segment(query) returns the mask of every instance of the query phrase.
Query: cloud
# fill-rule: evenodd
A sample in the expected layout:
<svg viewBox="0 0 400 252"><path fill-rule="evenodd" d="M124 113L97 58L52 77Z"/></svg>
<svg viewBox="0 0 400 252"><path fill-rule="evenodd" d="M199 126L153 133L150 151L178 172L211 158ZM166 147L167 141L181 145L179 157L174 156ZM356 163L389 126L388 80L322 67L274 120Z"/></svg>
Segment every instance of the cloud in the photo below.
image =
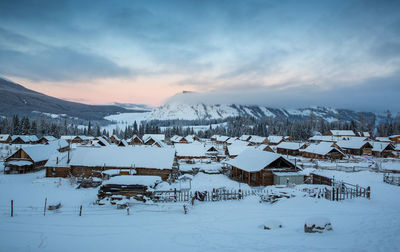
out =
<svg viewBox="0 0 400 252"><path fill-rule="evenodd" d="M127 76L133 74L131 70L120 66L105 57L88 52L82 52L67 47L63 47L47 45L0 28L0 74L19 77L26 78L36 81L48 80L52 81L79 80L86 80L105 77Z"/></svg>
<svg viewBox="0 0 400 252"><path fill-rule="evenodd" d="M212 104L234 104L261 105L278 108L301 108L313 106L327 106L335 108L343 108L352 109L360 111L370 111L381 112L388 109L396 111L400 111L400 105L397 100L400 95L400 72L388 77L370 79L350 86L342 83L331 84L329 88L318 85L308 85L294 86L288 83L285 85L265 86L260 84L255 84L221 88L210 92L198 92L179 94L174 96L167 100L167 103L182 103L195 104L199 103Z"/></svg>

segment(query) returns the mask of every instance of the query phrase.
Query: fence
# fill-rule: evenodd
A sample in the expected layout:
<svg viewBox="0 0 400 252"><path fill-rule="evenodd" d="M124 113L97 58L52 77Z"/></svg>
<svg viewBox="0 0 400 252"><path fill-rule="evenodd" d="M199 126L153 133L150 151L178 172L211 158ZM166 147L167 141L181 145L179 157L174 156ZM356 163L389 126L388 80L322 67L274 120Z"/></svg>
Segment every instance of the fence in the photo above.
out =
<svg viewBox="0 0 400 252"><path fill-rule="evenodd" d="M154 191L152 195L152 200L155 202L187 202L191 201L195 199L202 201L215 201L234 200L238 200L251 195L259 195L264 194L269 192L266 190L234 190L218 189L214 189L211 191L181 191L177 190L169 191Z"/></svg>
<svg viewBox="0 0 400 252"><path fill-rule="evenodd" d="M325 188L322 196L329 200L336 201L362 197L365 198L370 199L371 191L369 186L365 188L358 185L351 184L341 181L336 181L332 178L327 177L312 173L311 176L312 180L312 184L322 184L327 185L332 187L330 188Z"/></svg>
<svg viewBox="0 0 400 252"><path fill-rule="evenodd" d="M399 176L395 176L390 174L384 174L383 177L383 181L386 183L394 185L400 186L400 174Z"/></svg>

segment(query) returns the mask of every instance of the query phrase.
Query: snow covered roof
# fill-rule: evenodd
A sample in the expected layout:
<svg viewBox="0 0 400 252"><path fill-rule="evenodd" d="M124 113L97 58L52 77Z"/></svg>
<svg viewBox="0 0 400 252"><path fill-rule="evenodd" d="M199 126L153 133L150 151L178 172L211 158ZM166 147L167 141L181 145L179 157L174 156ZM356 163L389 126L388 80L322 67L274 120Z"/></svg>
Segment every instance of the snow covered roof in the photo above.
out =
<svg viewBox="0 0 400 252"><path fill-rule="evenodd" d="M254 135L253 134L249 140L249 142L259 144L263 143L267 138L265 137L258 136Z"/></svg>
<svg viewBox="0 0 400 252"><path fill-rule="evenodd" d="M189 142L193 142L196 141L196 137L198 139L195 135L188 135L184 138Z"/></svg>
<svg viewBox="0 0 400 252"><path fill-rule="evenodd" d="M15 160L7 162L8 165L21 166L33 165L32 164L32 162L31 161L23 160Z"/></svg>
<svg viewBox="0 0 400 252"><path fill-rule="evenodd" d="M22 147L9 156L10 157L20 150L21 149L35 162L45 161L49 159L54 153L58 152L57 149L58 149L57 145L51 144L47 145L34 145L23 147Z"/></svg>
<svg viewBox="0 0 400 252"><path fill-rule="evenodd" d="M283 141L284 137L282 136L271 135L267 137L269 143L276 143L276 144L282 141Z"/></svg>
<svg viewBox="0 0 400 252"><path fill-rule="evenodd" d="M321 155L326 155L333 150L335 150L343 154L344 155L340 150L334 147L333 148L333 143L329 142L321 142L317 144L312 144L303 150L303 152L311 153Z"/></svg>
<svg viewBox="0 0 400 252"><path fill-rule="evenodd" d="M316 135L311 137L307 140L312 141L316 141L333 142L340 141L341 139L341 138L334 136L326 136Z"/></svg>
<svg viewBox="0 0 400 252"><path fill-rule="evenodd" d="M216 139L217 142L225 142L230 138L227 136L218 136Z"/></svg>
<svg viewBox="0 0 400 252"><path fill-rule="evenodd" d="M229 156L236 156L238 155L246 149L249 148L253 148L255 147L251 147L247 145L250 143L243 141L238 140L236 141L230 145L227 146L227 151L228 149Z"/></svg>
<svg viewBox="0 0 400 252"><path fill-rule="evenodd" d="M107 140L102 137L98 137L98 142L99 142L103 145L105 146L109 146L110 145Z"/></svg>
<svg viewBox="0 0 400 252"><path fill-rule="evenodd" d="M251 135L243 135L238 139L244 141L248 141L250 139Z"/></svg>
<svg viewBox="0 0 400 252"><path fill-rule="evenodd" d="M64 135L60 137L60 139L71 140L75 138L77 136L68 135Z"/></svg>
<svg viewBox="0 0 400 252"><path fill-rule="evenodd" d="M5 141L11 136L9 134L0 134L0 141Z"/></svg>
<svg viewBox="0 0 400 252"><path fill-rule="evenodd" d="M282 149L294 150L298 150L305 146L305 143L289 142L282 142L275 147Z"/></svg>
<svg viewBox="0 0 400 252"><path fill-rule="evenodd" d="M58 139L53 136L44 136L40 139L44 139L48 141L54 141Z"/></svg>
<svg viewBox="0 0 400 252"><path fill-rule="evenodd" d="M143 141L146 142L151 138L154 140L163 141L165 141L165 135L163 134L144 134L143 137Z"/></svg>
<svg viewBox="0 0 400 252"><path fill-rule="evenodd" d="M65 148L69 146L69 143L64 139L55 139L57 140L49 141L47 144L47 145L51 145L58 150Z"/></svg>
<svg viewBox="0 0 400 252"><path fill-rule="evenodd" d="M391 150L395 150L395 145L394 147L391 143L385 142L378 142L374 141L376 142L370 142L373 147L372 150L374 152L381 152L385 150L387 148Z"/></svg>
<svg viewBox="0 0 400 252"><path fill-rule="evenodd" d="M174 136L170 138L171 142L176 143L178 143L183 140L185 140L187 139L181 136L175 135Z"/></svg>
<svg viewBox="0 0 400 252"><path fill-rule="evenodd" d="M270 164L278 159L282 158L291 164L292 163L280 155L275 153L258 150L254 148L247 148L234 159L225 162L230 165L238 168L245 171L250 172L255 172L259 171L263 169Z"/></svg>
<svg viewBox="0 0 400 252"><path fill-rule="evenodd" d="M347 140L337 141L336 143L340 148L345 149L360 149L366 145L370 145L369 142L365 141L361 138L362 139L353 138L349 140Z"/></svg>
<svg viewBox="0 0 400 252"><path fill-rule="evenodd" d="M390 142L392 141L388 138L390 137L376 137L375 140L377 141L386 142Z"/></svg>
<svg viewBox="0 0 400 252"><path fill-rule="evenodd" d="M51 155L45 165L45 167L69 167L68 158L68 152L55 152L55 153ZM72 156L72 154L75 150L76 149L72 149L71 151L70 149L70 156Z"/></svg>
<svg viewBox="0 0 400 252"><path fill-rule="evenodd" d="M39 140L37 136L35 135L13 135L11 138L12 142L13 141L18 138L19 138L26 143L33 142L35 142Z"/></svg>
<svg viewBox="0 0 400 252"><path fill-rule="evenodd" d="M232 137L230 138L226 141L226 143L231 144L239 139L235 137Z"/></svg>
<svg viewBox="0 0 400 252"><path fill-rule="evenodd" d="M204 144L196 142L187 144L178 143L174 144L176 151L176 156L179 157L205 157L206 155L206 149L204 145Z"/></svg>
<svg viewBox="0 0 400 252"><path fill-rule="evenodd" d="M274 151L273 150L269 145L265 144L262 144L258 146L255 148L260 150L267 151L272 151L270 150Z"/></svg>
<svg viewBox="0 0 400 252"><path fill-rule="evenodd" d="M128 168L135 168L133 167L142 168L167 169L172 169L175 153L175 149L169 147L161 148L140 145L138 146L130 146L126 147L108 146L100 148L92 147L78 147L72 152L70 165L73 166L101 167L105 166L109 167Z"/></svg>
<svg viewBox="0 0 400 252"><path fill-rule="evenodd" d="M334 136L356 136L356 134L351 130L330 130L330 133Z"/></svg>
<svg viewBox="0 0 400 252"><path fill-rule="evenodd" d="M112 177L108 180L103 182L103 186L108 184L113 185L142 185L146 186L151 187L155 186L158 183L162 182L162 181L161 177L157 176L148 176L128 175L119 175L121 176L116 176Z"/></svg>
<svg viewBox="0 0 400 252"><path fill-rule="evenodd" d="M129 145L127 141L124 139L122 139L118 144L118 146L121 146L119 147L124 146L125 147Z"/></svg>

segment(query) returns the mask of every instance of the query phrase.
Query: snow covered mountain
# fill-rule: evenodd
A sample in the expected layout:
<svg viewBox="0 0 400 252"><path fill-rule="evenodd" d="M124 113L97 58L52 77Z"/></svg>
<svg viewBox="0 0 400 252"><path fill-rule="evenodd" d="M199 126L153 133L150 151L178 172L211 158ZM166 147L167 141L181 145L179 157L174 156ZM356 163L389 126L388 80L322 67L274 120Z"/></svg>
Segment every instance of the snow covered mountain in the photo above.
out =
<svg viewBox="0 0 400 252"><path fill-rule="evenodd" d="M224 119L229 117L242 116L249 116L257 118L265 118L265 117L294 119L302 120L307 119L312 115L318 118L322 118L326 121L331 122L339 119L344 120L358 120L360 116L360 113L349 110L328 108L329 107L316 107L296 109L286 109L272 108L264 106L225 104L220 104L210 105L202 103L198 104L172 103L168 103L164 105L153 109L147 116L147 120L173 120L177 119L184 120L201 120ZM366 117L373 116L373 113L365 113L361 113Z"/></svg>

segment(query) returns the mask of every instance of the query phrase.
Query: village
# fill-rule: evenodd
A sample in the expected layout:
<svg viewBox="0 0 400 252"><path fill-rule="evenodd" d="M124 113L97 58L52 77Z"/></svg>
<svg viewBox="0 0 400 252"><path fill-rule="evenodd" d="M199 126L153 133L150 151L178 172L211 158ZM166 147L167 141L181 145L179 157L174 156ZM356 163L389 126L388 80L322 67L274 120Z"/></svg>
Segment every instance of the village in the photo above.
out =
<svg viewBox="0 0 400 252"><path fill-rule="evenodd" d="M141 137L136 135L129 139L120 139L114 135L110 137L72 136L62 136L58 139L52 136L14 135L0 134L1 174L0 178L1 212L7 228L16 232L26 232L15 226L13 220L19 219L32 227L45 218L51 221L80 221L71 218L90 218L83 221L95 221L98 216L107 217L108 226L114 217L118 227L123 215L135 218L135 224L143 218L160 218L170 215L176 224L178 216L193 216L192 218L209 218L215 214L223 221L228 208L240 209L231 213L246 216L246 212L252 213L250 228L260 236L260 230L286 229L297 234L295 241L301 239L300 232L323 233L340 229L340 223L349 222L348 218L340 218L342 212L344 216L358 208L369 208L369 203L393 214L400 203L398 195L400 187L400 135L373 138L368 132L354 132L350 130L331 130L328 135L315 135L304 142L293 141L290 137L244 135L237 137L215 135L208 139L199 138L195 135L166 137L162 134L145 134ZM294 227L284 221L295 217L289 214L288 210L297 211L298 215L312 217L295 220L303 223ZM39 247L47 247L46 238L30 233L38 239ZM392 217L397 220L391 224L395 230L398 217ZM395 239L395 236L388 236L384 239ZM323 246L324 239L317 242ZM371 207L373 213L379 210ZM53 236L47 233L45 237ZM158 245L152 248L159 249Z"/></svg>

